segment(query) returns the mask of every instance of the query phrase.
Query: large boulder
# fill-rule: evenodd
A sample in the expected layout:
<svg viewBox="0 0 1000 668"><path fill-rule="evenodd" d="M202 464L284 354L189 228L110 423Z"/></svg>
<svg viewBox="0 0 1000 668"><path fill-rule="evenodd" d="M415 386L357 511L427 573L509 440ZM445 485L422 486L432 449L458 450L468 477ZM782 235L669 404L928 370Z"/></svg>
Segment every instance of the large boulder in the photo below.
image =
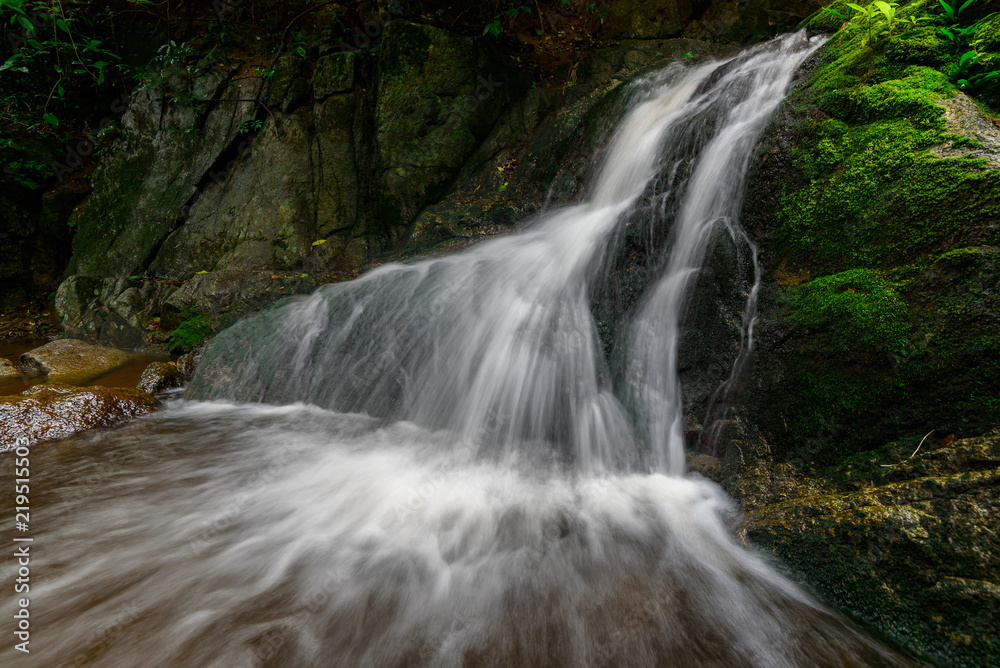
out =
<svg viewBox="0 0 1000 668"><path fill-rule="evenodd" d="M42 376L51 381L65 382L81 384L126 364L131 359L128 354L120 350L95 346L79 340L71 339L59 339L22 354L19 361L20 370L27 376Z"/></svg>
<svg viewBox="0 0 1000 668"><path fill-rule="evenodd" d="M756 340L757 349L744 404L780 456L791 462L832 465L857 452L871 449L903 436L918 436L932 429L972 437L1000 423L1000 272L1000 131L949 75L956 55L948 44L940 47L949 59L930 65L922 53L892 46L901 37L882 35L870 46L864 24L854 20L822 49L776 117L761 149L744 207L744 222L759 247L764 273ZM934 29L920 39L945 40Z"/></svg>
<svg viewBox="0 0 1000 668"><path fill-rule="evenodd" d="M58 384L35 385L18 396L0 396L0 451L10 450L15 446L68 437L81 431L97 427L106 427L158 409L158 400L146 393L132 388L109 388L97 386L83 388Z"/></svg>

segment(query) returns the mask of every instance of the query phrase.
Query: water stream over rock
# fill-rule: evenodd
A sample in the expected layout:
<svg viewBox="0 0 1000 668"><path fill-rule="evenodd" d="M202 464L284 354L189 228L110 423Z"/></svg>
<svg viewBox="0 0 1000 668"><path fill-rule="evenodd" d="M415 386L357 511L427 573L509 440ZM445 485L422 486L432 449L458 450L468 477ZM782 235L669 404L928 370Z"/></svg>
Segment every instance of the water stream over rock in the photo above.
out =
<svg viewBox="0 0 1000 668"><path fill-rule="evenodd" d="M732 535L736 507L712 482L684 476L683 403L677 361L684 309L713 232L746 240L736 217L754 144L796 69L820 44L798 33L758 46L727 62L670 68L635 84L635 103L608 147L588 199L544 214L520 233L480 244L458 255L380 268L355 281L323 286L314 295L246 318L213 341L183 401L110 433L92 433L33 453L41 528L36 539L40 577L32 586L32 614L38 629L37 665L278 666L884 666L907 664L818 603ZM601 278L621 225L653 191L677 205L663 219L674 226L660 272L621 328L620 364L607 359L591 310L593 284ZM753 294L749 289L744 317L743 352L752 344Z"/></svg>

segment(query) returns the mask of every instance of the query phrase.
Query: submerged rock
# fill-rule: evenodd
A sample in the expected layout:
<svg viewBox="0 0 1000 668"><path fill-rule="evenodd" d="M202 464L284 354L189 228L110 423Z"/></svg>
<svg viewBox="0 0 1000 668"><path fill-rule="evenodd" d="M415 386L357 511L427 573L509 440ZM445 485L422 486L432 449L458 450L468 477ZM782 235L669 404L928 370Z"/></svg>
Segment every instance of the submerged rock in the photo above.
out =
<svg viewBox="0 0 1000 668"><path fill-rule="evenodd" d="M172 362L153 362L146 367L141 376L136 388L144 392L151 394L179 387L184 383L184 376L180 371L176 363Z"/></svg>
<svg viewBox="0 0 1000 668"><path fill-rule="evenodd" d="M98 386L83 388L59 384L45 384L33 387L19 395L0 397L0 451L12 449L17 445L67 437L79 432L96 427L106 427L156 410L159 404L156 399L146 392L129 388L110 388Z"/></svg>
<svg viewBox="0 0 1000 668"><path fill-rule="evenodd" d="M95 346L79 340L71 339L64 339L51 342L21 355L20 367L26 376L44 376L53 381L83 383L126 364L130 358L128 354L119 350Z"/></svg>
<svg viewBox="0 0 1000 668"><path fill-rule="evenodd" d="M1000 480L1000 432L999 428L982 437L954 441L948 446L899 461L866 461L843 469L843 480L831 475L818 479L806 476L795 478L781 466L756 465L743 469L743 488L778 489L762 506L750 507L747 537L753 542L775 553L792 569L806 578L825 598L902 643L948 665L992 665L1000 660L1000 544L1000 499L996 493ZM775 488L775 475L785 481Z"/></svg>

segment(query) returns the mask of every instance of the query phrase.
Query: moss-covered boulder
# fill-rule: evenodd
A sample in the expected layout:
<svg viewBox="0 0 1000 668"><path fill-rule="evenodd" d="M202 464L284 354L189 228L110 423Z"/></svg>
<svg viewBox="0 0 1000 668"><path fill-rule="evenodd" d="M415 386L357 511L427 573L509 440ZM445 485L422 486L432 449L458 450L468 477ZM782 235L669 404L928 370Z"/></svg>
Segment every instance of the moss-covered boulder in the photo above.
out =
<svg viewBox="0 0 1000 668"><path fill-rule="evenodd" d="M940 665L985 666L1000 663L1000 530L1000 429L981 437L954 441L940 448L935 441L913 454L912 447L893 456L878 452L842 465L838 475L820 479L796 477L782 465L755 464L741 469L743 487L778 490L766 499L744 496L749 512L748 539L774 553L830 601L909 648L922 652Z"/></svg>
<svg viewBox="0 0 1000 668"><path fill-rule="evenodd" d="M962 54L938 30L944 23L939 4L920 1L901 8L902 18L918 18L918 28L898 22L891 36L884 20L870 28L860 17L846 23L826 12L815 19L817 27L835 32L778 115L761 151L744 210L745 223L760 246L765 270L755 364L745 402L781 457L799 465L834 465L855 452L879 446L902 435L920 435L934 428L945 434L978 435L1000 421L1000 145L995 112L973 87L964 92L954 69Z"/></svg>

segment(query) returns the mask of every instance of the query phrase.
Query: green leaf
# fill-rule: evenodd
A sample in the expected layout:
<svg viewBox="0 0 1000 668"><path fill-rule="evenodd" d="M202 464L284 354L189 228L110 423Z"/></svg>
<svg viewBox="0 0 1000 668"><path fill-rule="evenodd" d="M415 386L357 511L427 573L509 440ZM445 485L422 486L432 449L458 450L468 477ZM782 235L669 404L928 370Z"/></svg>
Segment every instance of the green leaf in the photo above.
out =
<svg viewBox="0 0 1000 668"><path fill-rule="evenodd" d="M951 21L955 19L955 14L953 8L943 0L939 0L939 1L943 8L945 13Z"/></svg>
<svg viewBox="0 0 1000 668"><path fill-rule="evenodd" d="M869 13L867 9L857 4L851 3L846 3L848 7L863 15L868 15Z"/></svg>
<svg viewBox="0 0 1000 668"><path fill-rule="evenodd" d="M43 116L43 120L48 124L54 128L59 126L59 122L58 118L54 114L50 113L45 113Z"/></svg>
<svg viewBox="0 0 1000 668"><path fill-rule="evenodd" d="M60 18L55 19L55 24L58 29L62 30L68 34L70 34L70 30L66 22Z"/></svg>
<svg viewBox="0 0 1000 668"><path fill-rule="evenodd" d="M891 21L895 14L896 9L883 0L875 0L874 4L879 11L889 20Z"/></svg>
<svg viewBox="0 0 1000 668"><path fill-rule="evenodd" d="M99 296L100 292L99 289L94 289L93 293L95 296Z"/></svg>
<svg viewBox="0 0 1000 668"><path fill-rule="evenodd" d="M35 31L34 25L25 16L18 16L14 17L19 24L28 32L34 33Z"/></svg>

